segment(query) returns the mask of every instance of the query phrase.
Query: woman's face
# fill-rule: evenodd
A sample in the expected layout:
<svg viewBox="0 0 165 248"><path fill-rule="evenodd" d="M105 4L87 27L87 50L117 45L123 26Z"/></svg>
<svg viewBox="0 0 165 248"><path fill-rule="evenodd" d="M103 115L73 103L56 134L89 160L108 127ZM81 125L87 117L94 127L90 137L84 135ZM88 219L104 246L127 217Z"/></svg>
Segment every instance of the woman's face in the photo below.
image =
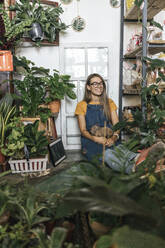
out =
<svg viewBox="0 0 165 248"><path fill-rule="evenodd" d="M90 84L88 86L87 84L87 89L92 92L90 93L96 96L101 96L103 92L104 88L104 84L102 80L98 77L94 77L90 80Z"/></svg>

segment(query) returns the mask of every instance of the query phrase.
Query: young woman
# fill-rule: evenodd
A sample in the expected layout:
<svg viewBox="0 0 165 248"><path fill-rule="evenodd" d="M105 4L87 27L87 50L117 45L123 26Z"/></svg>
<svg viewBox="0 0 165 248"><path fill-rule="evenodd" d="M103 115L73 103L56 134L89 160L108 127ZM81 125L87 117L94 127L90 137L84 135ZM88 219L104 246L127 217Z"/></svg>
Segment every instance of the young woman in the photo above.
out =
<svg viewBox="0 0 165 248"><path fill-rule="evenodd" d="M103 148L104 144L106 149L110 147L117 141L119 136L118 132L113 133L113 134L110 138L106 138L103 134L101 137L91 134L91 129L93 126L104 127L112 128L112 125L115 125L118 121L118 117L116 112L117 108L115 104L112 99L108 98L106 92L106 85L104 79L98 74L95 73L88 76L85 87L85 92L83 101L79 102L77 105L75 113L77 115L78 121L79 126L81 134L81 140L82 152L86 157L87 159L91 160L94 156L98 155L98 154L102 156Z"/></svg>

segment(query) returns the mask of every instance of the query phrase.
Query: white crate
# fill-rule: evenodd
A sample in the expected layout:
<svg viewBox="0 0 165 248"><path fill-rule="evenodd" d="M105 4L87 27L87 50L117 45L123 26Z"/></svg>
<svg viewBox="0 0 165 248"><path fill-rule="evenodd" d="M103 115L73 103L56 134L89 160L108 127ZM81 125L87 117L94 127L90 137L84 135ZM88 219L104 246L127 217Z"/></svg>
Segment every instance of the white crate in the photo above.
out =
<svg viewBox="0 0 165 248"><path fill-rule="evenodd" d="M14 160L10 159L9 162L12 173L25 173L29 172L31 173L38 172L46 170L48 160L48 156L47 154L45 158L39 158L29 159L29 161L25 160L27 159L19 160Z"/></svg>

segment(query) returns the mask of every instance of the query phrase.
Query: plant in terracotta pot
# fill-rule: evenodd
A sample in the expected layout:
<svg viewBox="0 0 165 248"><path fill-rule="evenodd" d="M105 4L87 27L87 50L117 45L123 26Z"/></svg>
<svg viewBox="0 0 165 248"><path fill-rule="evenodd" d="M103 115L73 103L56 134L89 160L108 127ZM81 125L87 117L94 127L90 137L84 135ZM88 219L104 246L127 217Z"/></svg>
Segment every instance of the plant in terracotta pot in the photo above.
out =
<svg viewBox="0 0 165 248"><path fill-rule="evenodd" d="M23 57L19 59L18 59L14 57L14 64L18 68L19 66L19 73L21 70L22 78L23 79L13 79L12 82L15 86L16 92L18 94L14 94L13 97L18 101L17 104L20 105L20 115L23 117L40 117L42 122L45 123L50 116L50 111L46 106L42 107L45 102L46 90L46 82L49 78L49 69L46 69L42 67L35 67L33 62L27 60Z"/></svg>
<svg viewBox="0 0 165 248"><path fill-rule="evenodd" d="M70 75L61 75L60 76L59 71L55 70L54 71L53 75L50 75L48 80L47 81L47 96L45 100L48 104L50 108L52 113L55 113L60 111L58 110L52 110L51 106L53 105L53 106L57 104L56 102L58 101L60 105L60 100L64 99L65 96L69 97L71 99L76 99L76 95L74 91L72 90L76 87L75 86L74 84L69 82L70 78Z"/></svg>

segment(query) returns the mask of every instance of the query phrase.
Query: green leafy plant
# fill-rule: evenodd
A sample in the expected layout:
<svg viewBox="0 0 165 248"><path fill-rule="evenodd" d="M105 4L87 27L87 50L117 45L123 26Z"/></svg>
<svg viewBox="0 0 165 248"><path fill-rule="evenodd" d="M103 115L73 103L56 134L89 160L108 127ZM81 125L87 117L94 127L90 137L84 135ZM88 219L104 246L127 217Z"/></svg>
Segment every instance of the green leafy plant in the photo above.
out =
<svg viewBox="0 0 165 248"><path fill-rule="evenodd" d="M14 19L13 18L13 23L18 24L16 25L20 24L25 21L28 20L32 23L36 22L40 24L44 33L46 40L47 38L50 42L54 42L56 38L56 31L63 31L67 29L68 27L65 23L61 21L60 16L63 12L63 10L61 6L50 7L46 7L41 4L39 0L29 1L24 0L20 0L20 1L15 3L15 4L10 6L10 10L15 11L16 11L16 15Z"/></svg>
<svg viewBox="0 0 165 248"><path fill-rule="evenodd" d="M147 69L148 71L152 71L156 69L158 70L158 76L156 79L156 83L148 86L142 87L141 94L142 99L145 107L145 113L138 109L134 112L132 112L133 117L133 121L125 120L122 121L115 126L114 129L119 129L125 131L130 134L132 138L139 141L139 145L141 148L150 146L155 143L158 138L158 129L164 125L165 117L165 92L160 90L160 82L165 80L165 76L158 69L165 66L165 62L160 59L152 59L146 56L144 59L148 66Z"/></svg>
<svg viewBox="0 0 165 248"><path fill-rule="evenodd" d="M2 50L11 49L19 45L21 41L22 34L30 30L30 27L32 23L32 20L29 19L23 20L19 23L15 23L15 21L10 19L6 9L5 9L3 4L1 4L0 7L0 11L2 26L0 41L0 47Z"/></svg>
<svg viewBox="0 0 165 248"><path fill-rule="evenodd" d="M41 105L45 103L46 91L46 83L49 78L49 69L46 69L42 67L35 67L33 63L25 58L26 57L18 58L14 57L15 66L19 69L19 73L23 74L23 79L16 79L12 80L13 84L15 84L18 94L14 94L13 97L17 100L18 100L17 104L21 106L21 113L22 117L40 117L42 122L46 122L50 115L50 111L46 106L42 107L43 106Z"/></svg>
<svg viewBox="0 0 165 248"><path fill-rule="evenodd" d="M56 70L54 70L54 74L49 76L49 78L47 81L47 91L48 95L46 98L46 102L48 103L55 100L60 99L58 100L64 99L65 96L67 96L72 99L76 99L76 95L74 91L73 90L75 87L75 85L69 82L70 78L70 75L60 75L58 71Z"/></svg>
<svg viewBox="0 0 165 248"><path fill-rule="evenodd" d="M24 134L27 140L26 142L27 148L28 149L30 158L37 157L41 157L45 156L48 152L48 140L46 136L45 135L45 131L38 131L39 121L36 121L32 124L28 124L25 126L25 130Z"/></svg>
<svg viewBox="0 0 165 248"><path fill-rule="evenodd" d="M38 131L38 129L39 121L36 121L32 124L28 124L25 126L20 120L20 118L16 117L14 117L9 125L9 129L10 131L7 137L6 136L6 141L4 145L3 145L1 149L2 153L6 156L11 157L14 159L21 159L25 158L25 153L24 148L26 144L29 154L29 158L43 157L48 153L48 149L47 144L48 146L48 141L45 135L44 136L45 131Z"/></svg>
<svg viewBox="0 0 165 248"><path fill-rule="evenodd" d="M6 141L3 145L1 149L2 154L3 154L8 157L12 157L17 159L21 159L24 158L24 147L26 139L26 138L24 135L24 125L20 120L20 118L16 117L14 117L10 122L8 126L9 133L6 136Z"/></svg>
<svg viewBox="0 0 165 248"><path fill-rule="evenodd" d="M13 106L5 100L3 102L1 99L0 106L0 147L4 145L6 137L8 130L8 126L12 118L15 113L16 109L15 106Z"/></svg>

